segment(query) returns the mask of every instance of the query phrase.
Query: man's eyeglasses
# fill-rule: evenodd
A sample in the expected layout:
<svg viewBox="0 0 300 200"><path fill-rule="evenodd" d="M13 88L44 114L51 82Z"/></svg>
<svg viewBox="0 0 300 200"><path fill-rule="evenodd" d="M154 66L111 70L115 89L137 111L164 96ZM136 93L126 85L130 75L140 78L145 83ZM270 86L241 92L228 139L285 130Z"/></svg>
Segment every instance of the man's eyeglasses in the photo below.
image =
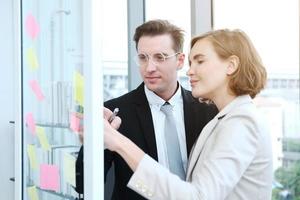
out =
<svg viewBox="0 0 300 200"><path fill-rule="evenodd" d="M179 52L178 52L174 54L170 55L166 55L160 52L158 53L157 53L150 55L146 53L142 53L138 54L135 58L136 64L140 66L144 66L148 64L149 60L151 60L152 64L156 65L157 66L163 63L168 59L177 55L181 53Z"/></svg>

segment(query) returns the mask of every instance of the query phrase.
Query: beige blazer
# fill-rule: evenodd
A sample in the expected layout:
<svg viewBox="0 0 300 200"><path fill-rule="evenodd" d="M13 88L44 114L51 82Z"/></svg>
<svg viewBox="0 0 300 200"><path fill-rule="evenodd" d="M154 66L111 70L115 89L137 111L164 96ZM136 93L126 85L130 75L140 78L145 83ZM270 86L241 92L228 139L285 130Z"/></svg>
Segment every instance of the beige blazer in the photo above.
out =
<svg viewBox="0 0 300 200"><path fill-rule="evenodd" d="M261 116L259 112L248 95L239 96L218 113L218 115L205 126L193 148L189 159L189 163L187 169L186 181L181 180L178 176L174 175L147 155L145 155L130 180L127 186L146 198L158 200L176 199L181 200L190 200L195 199L204 200L220 200L224 199L233 200L266 200L271 199L272 177L272 160L271 141L265 120Z"/></svg>

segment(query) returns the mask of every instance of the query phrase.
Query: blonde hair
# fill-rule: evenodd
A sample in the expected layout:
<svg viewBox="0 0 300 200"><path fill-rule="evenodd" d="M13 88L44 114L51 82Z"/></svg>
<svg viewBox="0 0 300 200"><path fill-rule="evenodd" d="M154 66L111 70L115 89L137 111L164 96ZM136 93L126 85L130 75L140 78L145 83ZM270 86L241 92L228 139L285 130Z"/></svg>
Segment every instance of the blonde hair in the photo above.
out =
<svg viewBox="0 0 300 200"><path fill-rule="evenodd" d="M234 94L239 96L240 95L249 94L253 98L264 88L266 83L267 75L265 68L262 63L261 59L251 41L247 35L243 31L239 30L234 30L222 29L205 33L192 39L191 44L191 49L197 41L204 39L210 41L215 51L220 59L226 59L233 55L239 57L239 62L237 70L229 76L229 87Z"/></svg>

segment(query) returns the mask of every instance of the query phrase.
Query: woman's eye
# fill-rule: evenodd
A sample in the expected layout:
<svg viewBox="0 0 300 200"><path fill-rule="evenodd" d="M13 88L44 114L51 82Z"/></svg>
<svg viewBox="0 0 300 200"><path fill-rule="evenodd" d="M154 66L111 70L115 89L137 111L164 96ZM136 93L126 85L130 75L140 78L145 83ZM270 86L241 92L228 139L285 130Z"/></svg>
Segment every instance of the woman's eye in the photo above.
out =
<svg viewBox="0 0 300 200"><path fill-rule="evenodd" d="M205 61L201 60L198 60L197 63L199 64L201 64Z"/></svg>

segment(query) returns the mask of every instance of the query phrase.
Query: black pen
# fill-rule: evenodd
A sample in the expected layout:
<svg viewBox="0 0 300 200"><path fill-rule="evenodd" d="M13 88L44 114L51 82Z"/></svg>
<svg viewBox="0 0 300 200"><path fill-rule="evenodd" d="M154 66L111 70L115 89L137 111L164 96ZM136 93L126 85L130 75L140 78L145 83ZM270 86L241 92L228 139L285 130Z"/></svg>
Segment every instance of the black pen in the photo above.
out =
<svg viewBox="0 0 300 200"><path fill-rule="evenodd" d="M119 108L115 108L113 112L113 113L108 120L109 123L111 123L114 119L118 113L119 112Z"/></svg>

